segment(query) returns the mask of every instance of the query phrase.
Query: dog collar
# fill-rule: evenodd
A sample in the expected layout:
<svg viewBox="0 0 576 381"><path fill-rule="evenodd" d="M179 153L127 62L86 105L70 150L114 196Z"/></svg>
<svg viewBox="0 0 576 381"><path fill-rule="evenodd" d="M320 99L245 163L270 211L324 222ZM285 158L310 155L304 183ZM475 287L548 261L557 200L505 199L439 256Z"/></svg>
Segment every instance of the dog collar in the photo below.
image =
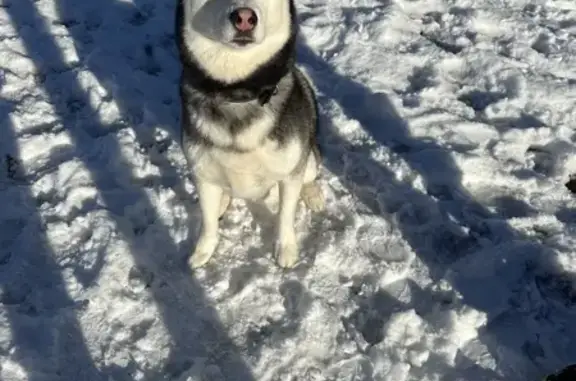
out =
<svg viewBox="0 0 576 381"><path fill-rule="evenodd" d="M275 86L270 88L266 88L259 94L258 99L259 103L263 106L269 102L272 97L278 93L278 85Z"/></svg>
<svg viewBox="0 0 576 381"><path fill-rule="evenodd" d="M263 106L268 103L274 95L278 93L278 85L264 87L260 92L252 91L245 89L229 89L222 91L216 92L217 96L219 96L224 100L234 103L242 103L251 102L257 100L260 105Z"/></svg>

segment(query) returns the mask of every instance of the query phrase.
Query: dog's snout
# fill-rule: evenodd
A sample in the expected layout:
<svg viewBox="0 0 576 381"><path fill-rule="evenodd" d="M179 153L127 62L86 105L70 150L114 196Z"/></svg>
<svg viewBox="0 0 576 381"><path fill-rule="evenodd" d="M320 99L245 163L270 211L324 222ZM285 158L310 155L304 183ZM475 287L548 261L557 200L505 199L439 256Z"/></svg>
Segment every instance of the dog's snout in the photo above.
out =
<svg viewBox="0 0 576 381"><path fill-rule="evenodd" d="M254 29L257 24L258 20L256 13L253 9L245 7L236 9L230 13L230 20L235 28L240 32L248 32Z"/></svg>

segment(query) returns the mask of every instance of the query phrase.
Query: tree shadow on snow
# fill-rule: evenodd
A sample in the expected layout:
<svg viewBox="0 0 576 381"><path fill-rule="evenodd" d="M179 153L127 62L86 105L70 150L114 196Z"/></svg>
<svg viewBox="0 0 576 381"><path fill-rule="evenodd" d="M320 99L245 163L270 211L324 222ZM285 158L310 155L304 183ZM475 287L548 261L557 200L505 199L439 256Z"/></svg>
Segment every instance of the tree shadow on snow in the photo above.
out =
<svg viewBox="0 0 576 381"><path fill-rule="evenodd" d="M365 86L342 75L315 53L305 42L299 46L299 62L307 68L319 92L321 109L329 106L333 99L349 119L358 121L377 143L389 149L396 158L403 160L424 179L426 191L422 192L398 180L391 171L370 157L374 145L352 145L340 136L326 115L322 115L321 136L325 167L342 180L345 187L376 215L384 215L395 221L402 235L422 262L427 266L433 281L448 279L456 291L462 295L464 303L487 314L488 324L479 337L498 363L499 369L507 380L524 380L536 373L535 379L573 361L570 356L576 352L576 344L565 342L564 352L556 353L554 349L545 347L551 342L559 342L568 331L572 337L576 332L567 316L563 316L562 308L555 310L555 304L572 304L576 301L569 295L568 282L559 275L550 275L558 268L550 250L513 229L501 214L492 212L475 200L462 185L462 175L450 152L434 141L411 137L407 124L399 115L386 94L373 92ZM536 290L540 299L553 301L540 313L534 313L538 322L520 310L524 307L540 308L528 302L532 296L527 289ZM502 200L508 213L529 213L530 208L518 200ZM458 261L473 261L478 274L461 273ZM519 359L535 365L530 369L519 369L515 366ZM559 328L548 316L554 313L566 326ZM543 327L539 333L530 335L535 324ZM492 268L483 267L483 255L488 262L494 264ZM513 306L514 301L520 303L527 302L528 306ZM502 289L510 290L510 294L502 295ZM544 268L550 272L538 272L537 268ZM503 379L494 373L491 379ZM461 367L469 367L461 361Z"/></svg>
<svg viewBox="0 0 576 381"><path fill-rule="evenodd" d="M80 2L73 0L55 0L58 18L71 34L79 60L73 64L68 64L58 45L48 32L45 19L38 13L35 0L15 0L4 6L17 29L29 56L36 64L42 86L59 119L74 144L72 156L78 159L89 171L105 206L123 239L127 242L135 264L134 269L126 269L126 284L137 280L154 299L170 337L170 351L164 370L143 370L146 380L179 379L199 361L204 362L213 380L224 379L250 381L254 378L204 294L202 288L194 278L184 260L191 247L179 248L160 218L141 183L128 184L133 177L129 163L122 156L120 143L112 133L133 126L139 148L156 152L155 158L163 173L159 186L168 186L182 191L178 173L162 155L162 148L157 146L149 126L158 124L174 126L178 118L176 82L156 79L157 70L166 69L156 59L176 72L164 73L178 78L177 60L168 51L173 48L172 28L174 3L168 2L157 6L168 8L149 24L145 23L155 6L153 2L138 7L123 1ZM20 299L32 311L39 306L16 292L14 306L8 316L13 332L15 344L26 358L21 363L30 374L43 373L37 380L57 377L63 380L132 380L135 362L128 359L128 365L112 365L98 371L93 361L99 362L102 369L103 354L92 361L75 314L82 302L72 300L62 286L62 276L44 237L37 233L37 245L27 241L28 249L15 248L27 272L12 275L41 295L43 287L54 287L50 292L59 314L50 319L34 316L33 312L19 312ZM119 105L125 123L118 125L103 125L91 103L90 93L82 88L75 70L86 66L102 83L113 88L113 98ZM35 200L26 186L11 189L25 203L34 232L41 232L41 223ZM3 143L18 157L16 138L9 124L3 123ZM101 35L99 27L104 22L111 22L119 27L116 35ZM29 329L40 321L41 335L49 335L49 339L39 339ZM42 368L44 362L33 359L55 356L50 370ZM147 35L150 26L169 30L166 34ZM165 93L174 94L171 99L161 99L156 95ZM144 46L138 46L138 36L146 36ZM165 51L155 52L158 43L164 43ZM127 54L126 60L114 60L121 53ZM84 7L92 7L94 12L86 12ZM135 67L122 67L127 61ZM167 41L151 41L157 37ZM54 348L55 339L60 347ZM139 51L143 57L134 56ZM144 99L149 103L139 104Z"/></svg>
<svg viewBox="0 0 576 381"><path fill-rule="evenodd" d="M174 2L118 1L79 2L75 0L54 0L59 18L73 39L79 61L71 67L50 35L32 0L12 0L6 7L40 73L45 75L56 69L59 75L46 75L42 84L61 122L75 144L74 155L89 169L106 207L110 211L123 238L129 243L137 267L127 272L142 279L157 305L171 338L171 347L166 369L146 373L146 380L177 379L201 357L220 368L224 379L253 380L251 372L228 337L214 310L206 300L202 289L182 261L191 248L178 248L140 184L127 185L125 180L133 178L129 164L121 157L120 144L110 132L132 126L141 149L149 151L162 173L153 185L171 187L186 199L179 174L162 155L164 149L151 132L151 125L176 126L178 121L177 81L179 72L172 35ZM379 142L404 160L424 178L428 190L424 193L398 181L392 172L369 157L371 146L354 146L342 139L324 117L322 132L328 170L340 177L348 189L376 214L394 216L405 239L430 270L433 279L439 280L454 270L449 279L467 304L487 313L490 323L480 337L496 359L533 356L548 351L539 347L538 338L513 336L505 327L514 323L516 334L532 323L501 308L508 301L498 300L498 275L484 273L473 279L458 273L455 263L488 242L486 255L496 250L506 254L507 261L498 272L518 274L509 287L514 287L522 275L546 297L555 297L558 282L532 272L525 260L549 262L544 247L525 239L500 217L476 202L461 185L461 173L448 152L436 143L414 138L386 95L372 93L368 88L339 74L303 43L300 60L310 68L323 102L334 98L349 118L357 120ZM58 372L61 380L107 380L110 375L119 380L130 380L131 365L98 371L84 342L76 315L84 305L82 301L74 301L66 291L60 269L42 232L42 221L28 184L14 172L1 196L3 203L13 204L20 199L22 220L5 222L9 228L19 231L23 219L30 220L26 228L34 238L23 247L13 246L19 256L12 255L6 262L0 257L2 297L18 351L15 359L38 381ZM89 94L81 86L74 72L84 66L113 91L113 100L118 102L125 123L117 126L103 126L91 104ZM5 160L12 168L20 155L12 125L2 120L2 145L13 158ZM117 35L104 35L100 28L105 22L118 27ZM543 362L536 372L544 374L562 365ZM531 370L501 369L514 380L520 371L531 374ZM78 276L88 284L98 275L93 272ZM145 228L154 241L141 242ZM107 155L94 155L105 143ZM139 211L126 218L125 208ZM566 336L570 337L574 329L566 326ZM519 291L515 299L530 297ZM158 94L172 94L160 100ZM470 230L463 235L462 225ZM569 354L558 354L561 360ZM523 244L505 246L518 241ZM45 306L46 301L57 304Z"/></svg>
<svg viewBox="0 0 576 381"><path fill-rule="evenodd" d="M32 194L30 180L20 166L20 151L9 115L13 110L10 104L2 100L0 104L0 131L2 135L0 142L1 163L0 178L0 201L3 211L0 221L0 253L0 299L15 350L9 357L27 371L28 381L54 380L54 375L58 374L58 379L106 380L95 367L84 339L76 314L84 309L89 300L74 300L67 291L60 264L56 263L54 254L45 234L45 222L38 212L39 200Z"/></svg>

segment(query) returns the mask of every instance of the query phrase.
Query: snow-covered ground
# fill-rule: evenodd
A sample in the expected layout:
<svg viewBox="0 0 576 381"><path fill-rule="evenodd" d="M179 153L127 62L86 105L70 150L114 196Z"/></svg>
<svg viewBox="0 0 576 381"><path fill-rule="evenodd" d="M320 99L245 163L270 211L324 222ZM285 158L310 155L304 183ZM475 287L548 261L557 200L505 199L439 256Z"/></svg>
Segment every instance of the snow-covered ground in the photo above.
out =
<svg viewBox="0 0 576 381"><path fill-rule="evenodd" d="M198 232L199 213L178 140L179 102L177 88L179 69L173 38L173 0L0 0L0 380L5 381L225 381L535 380L576 360L576 199L565 186L576 166L576 4L571 0L298 0L302 32L300 61L317 86L322 112L322 144L325 158L322 182L329 207L318 216L301 209L298 221L303 261L294 271L280 271L271 256L273 217L236 200L222 222L222 241L217 254L207 267L193 273L185 266Z"/></svg>

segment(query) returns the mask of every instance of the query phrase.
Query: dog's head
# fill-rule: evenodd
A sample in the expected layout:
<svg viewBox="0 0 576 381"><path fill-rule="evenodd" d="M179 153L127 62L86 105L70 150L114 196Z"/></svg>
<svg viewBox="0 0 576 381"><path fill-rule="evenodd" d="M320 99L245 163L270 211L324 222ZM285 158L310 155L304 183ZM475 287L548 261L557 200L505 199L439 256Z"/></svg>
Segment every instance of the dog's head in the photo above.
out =
<svg viewBox="0 0 576 381"><path fill-rule="evenodd" d="M232 49L249 49L258 44L265 44L267 39L284 38L290 29L291 18L289 4L289 0L184 0L188 11L186 21L190 23L188 26L193 34L198 34L217 43Z"/></svg>
<svg viewBox="0 0 576 381"><path fill-rule="evenodd" d="M182 20L184 45L206 72L216 79L226 82L232 82L244 79L257 68L276 54L289 40L295 29L295 16L293 12L292 0L182 0L183 4Z"/></svg>

